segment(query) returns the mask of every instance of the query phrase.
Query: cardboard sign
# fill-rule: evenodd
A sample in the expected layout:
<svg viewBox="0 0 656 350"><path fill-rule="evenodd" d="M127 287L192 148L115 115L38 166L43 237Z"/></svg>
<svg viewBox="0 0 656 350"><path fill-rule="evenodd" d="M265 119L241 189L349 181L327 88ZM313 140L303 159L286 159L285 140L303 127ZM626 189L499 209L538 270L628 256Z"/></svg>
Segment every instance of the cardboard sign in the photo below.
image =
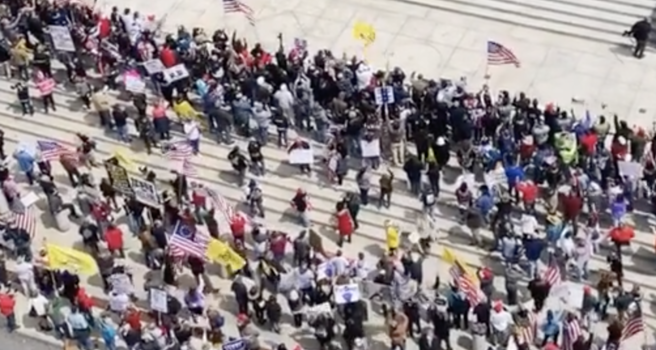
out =
<svg viewBox="0 0 656 350"><path fill-rule="evenodd" d="M363 158L367 158L380 157L380 140L377 138L370 141L362 140L361 139L360 144L362 152L362 156Z"/></svg>
<svg viewBox="0 0 656 350"><path fill-rule="evenodd" d="M70 33L68 27L64 26L56 26L52 25L54 26L49 26L49 32L54 46L58 51L75 52L76 50L75 45Z"/></svg>
<svg viewBox="0 0 656 350"><path fill-rule="evenodd" d="M168 84L187 78L189 74L184 64L179 64L169 68L164 69L162 72L164 79L164 81Z"/></svg>
<svg viewBox="0 0 656 350"><path fill-rule="evenodd" d="M124 80L125 90L137 94L142 94L145 92L146 86L145 82L141 78L140 76L132 74L124 74Z"/></svg>
<svg viewBox="0 0 656 350"><path fill-rule="evenodd" d="M149 304L151 309L157 311L164 313L168 313L168 298L167 293L163 290L156 288L151 288L149 291Z"/></svg>
<svg viewBox="0 0 656 350"><path fill-rule="evenodd" d="M134 177L130 177L130 184L134 192L136 199L142 203L151 206L160 206L160 201L159 194L157 188L155 184L144 179Z"/></svg>
<svg viewBox="0 0 656 350"><path fill-rule="evenodd" d="M152 59L143 63L143 65L145 69L149 75L153 75L164 71L166 68L161 61L162 60L156 59Z"/></svg>
<svg viewBox="0 0 656 350"><path fill-rule="evenodd" d="M312 164L314 161L314 156L313 150L312 148L308 149L295 149L288 153L289 163L295 165L299 165Z"/></svg>

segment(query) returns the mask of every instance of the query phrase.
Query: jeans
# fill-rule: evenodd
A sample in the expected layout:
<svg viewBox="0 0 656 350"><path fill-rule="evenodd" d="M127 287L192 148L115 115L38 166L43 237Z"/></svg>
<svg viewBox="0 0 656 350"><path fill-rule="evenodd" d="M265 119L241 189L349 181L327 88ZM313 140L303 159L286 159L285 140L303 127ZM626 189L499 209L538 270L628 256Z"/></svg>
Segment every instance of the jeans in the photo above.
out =
<svg viewBox="0 0 656 350"><path fill-rule="evenodd" d="M262 146L265 146L267 144L268 138L268 127L258 127L256 136L257 140L261 143Z"/></svg>
<svg viewBox="0 0 656 350"><path fill-rule="evenodd" d="M124 142L130 142L130 138L128 133L128 129L127 125L119 126L117 124L116 129L117 135L120 140Z"/></svg>
<svg viewBox="0 0 656 350"><path fill-rule="evenodd" d="M6 321L7 325L6 325L9 332L13 332L14 330L18 328L16 321L15 315L12 311L12 313L6 316Z"/></svg>
<svg viewBox="0 0 656 350"><path fill-rule="evenodd" d="M28 100L24 100L26 101L20 101L22 111L23 115L29 114L32 115L34 114L34 109L32 103Z"/></svg>
<svg viewBox="0 0 656 350"><path fill-rule="evenodd" d="M369 189L367 188L360 188L360 199L361 205L368 205L369 201Z"/></svg>
<svg viewBox="0 0 656 350"><path fill-rule="evenodd" d="M43 96L42 99L44 107L45 113L48 113L50 108L51 109L54 111L56 111L55 103L54 101L53 94L50 94Z"/></svg>
<svg viewBox="0 0 656 350"><path fill-rule="evenodd" d="M192 148L194 155L197 155L199 152L200 143L200 139L195 139L197 140L188 140L190 145Z"/></svg>
<svg viewBox="0 0 656 350"><path fill-rule="evenodd" d="M279 148L288 146L288 134L287 129L278 129L277 134L278 132L278 146Z"/></svg>
<svg viewBox="0 0 656 350"><path fill-rule="evenodd" d="M306 228L309 227L311 223L307 212L305 211L303 212L299 212L299 220L302 226Z"/></svg>

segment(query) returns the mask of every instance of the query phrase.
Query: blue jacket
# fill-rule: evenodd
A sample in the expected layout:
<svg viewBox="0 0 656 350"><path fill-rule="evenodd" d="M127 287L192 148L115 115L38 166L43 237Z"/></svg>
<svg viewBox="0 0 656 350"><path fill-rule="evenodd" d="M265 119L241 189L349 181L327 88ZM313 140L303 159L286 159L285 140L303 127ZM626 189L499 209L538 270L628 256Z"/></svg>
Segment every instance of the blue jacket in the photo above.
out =
<svg viewBox="0 0 656 350"><path fill-rule="evenodd" d="M476 201L476 206L480 211L483 215L487 215L492 209L494 206L494 202L491 196L486 194L482 194Z"/></svg>
<svg viewBox="0 0 656 350"><path fill-rule="evenodd" d="M34 168L34 161L35 161L34 157L27 152L25 151L19 151L14 154L14 157L17 161L21 172L26 173L30 172L29 173L33 172Z"/></svg>
<svg viewBox="0 0 656 350"><path fill-rule="evenodd" d="M516 165L511 165L513 166L508 166L505 171L508 181L508 183L510 187L514 187L518 182L524 179L524 172L522 168Z"/></svg>
<svg viewBox="0 0 656 350"><path fill-rule="evenodd" d="M535 261L539 260L543 250L546 246L545 242L541 239L534 238L530 238L524 241L525 257L530 261Z"/></svg>
<svg viewBox="0 0 656 350"><path fill-rule="evenodd" d="M547 318L545 324L543 324L542 329L543 332L545 336L552 336L558 333L559 333L560 329L558 321L555 317L552 310L548 310L547 313Z"/></svg>
<svg viewBox="0 0 656 350"><path fill-rule="evenodd" d="M563 229L563 225L564 224L561 223L557 224L547 224L546 229L546 238L548 242L554 243L560 239L562 234Z"/></svg>
<svg viewBox="0 0 656 350"><path fill-rule="evenodd" d="M115 343L116 334L117 334L116 328L110 325L103 323L101 323L101 335L103 339L106 344L111 344Z"/></svg>

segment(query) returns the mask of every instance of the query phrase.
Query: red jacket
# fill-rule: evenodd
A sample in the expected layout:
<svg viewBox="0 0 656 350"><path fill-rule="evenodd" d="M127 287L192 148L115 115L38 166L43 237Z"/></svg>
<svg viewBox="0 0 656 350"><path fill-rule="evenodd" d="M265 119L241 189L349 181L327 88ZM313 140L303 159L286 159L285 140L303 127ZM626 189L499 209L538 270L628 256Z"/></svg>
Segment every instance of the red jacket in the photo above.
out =
<svg viewBox="0 0 656 350"><path fill-rule="evenodd" d="M580 212L582 208L583 203L580 197L574 194L568 194L563 197L562 202L563 212L566 219L569 220L574 219Z"/></svg>
<svg viewBox="0 0 656 350"><path fill-rule="evenodd" d="M93 299L85 292L84 288L79 287L77 295L77 302L80 307L84 310L90 310L94 305Z"/></svg>
<svg viewBox="0 0 656 350"><path fill-rule="evenodd" d="M339 232L340 236L350 236L353 232L354 226L349 212L345 208L336 214L337 222L337 228Z"/></svg>
<svg viewBox="0 0 656 350"><path fill-rule="evenodd" d="M522 200L526 203L533 203L537 200L538 194L538 187L534 183L528 182L522 182L517 185L517 189L522 195Z"/></svg>
<svg viewBox="0 0 656 350"><path fill-rule="evenodd" d="M110 226L105 232L105 238L107 245L108 250L112 251L122 249L123 247L123 232L119 228L114 226Z"/></svg>
<svg viewBox="0 0 656 350"><path fill-rule="evenodd" d="M8 294L0 294L0 313L5 316L8 316L14 313L14 308L16 303L13 296Z"/></svg>
<svg viewBox="0 0 656 350"><path fill-rule="evenodd" d="M246 221L245 220L241 215L237 215L231 219L230 226L232 234L234 237L243 238L245 234Z"/></svg>
<svg viewBox="0 0 656 350"><path fill-rule="evenodd" d="M166 47L161 50L160 55L160 59L162 63L166 68L170 68L176 65L177 63L177 59L174 52L170 48Z"/></svg>

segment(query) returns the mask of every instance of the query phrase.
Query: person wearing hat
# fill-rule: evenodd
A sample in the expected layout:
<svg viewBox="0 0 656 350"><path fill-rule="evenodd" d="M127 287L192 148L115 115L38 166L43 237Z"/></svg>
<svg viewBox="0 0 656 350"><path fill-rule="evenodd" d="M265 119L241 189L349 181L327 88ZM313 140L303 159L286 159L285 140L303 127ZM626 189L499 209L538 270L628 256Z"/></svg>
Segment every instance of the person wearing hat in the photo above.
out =
<svg viewBox="0 0 656 350"><path fill-rule="evenodd" d="M512 316L508 311L504 309L502 301L497 301L493 303L492 309L493 310L490 316L490 321L492 333L491 342L493 345L500 344L507 344L510 334L512 327L514 323Z"/></svg>

